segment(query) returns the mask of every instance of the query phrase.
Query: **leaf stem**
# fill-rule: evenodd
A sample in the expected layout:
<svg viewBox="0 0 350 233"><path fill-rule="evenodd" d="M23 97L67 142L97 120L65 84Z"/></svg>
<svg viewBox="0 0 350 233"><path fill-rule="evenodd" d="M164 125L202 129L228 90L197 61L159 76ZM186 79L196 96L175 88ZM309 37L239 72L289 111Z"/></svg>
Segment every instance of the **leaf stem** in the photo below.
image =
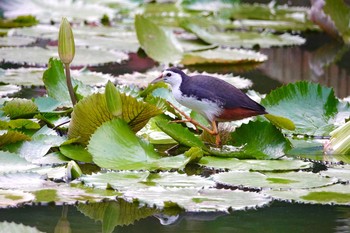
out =
<svg viewBox="0 0 350 233"><path fill-rule="evenodd" d="M74 91L72 84L72 82L70 72L70 68L69 63L65 63L67 64L64 64L65 68L66 76L67 85L70 96L73 106L77 103L77 101Z"/></svg>

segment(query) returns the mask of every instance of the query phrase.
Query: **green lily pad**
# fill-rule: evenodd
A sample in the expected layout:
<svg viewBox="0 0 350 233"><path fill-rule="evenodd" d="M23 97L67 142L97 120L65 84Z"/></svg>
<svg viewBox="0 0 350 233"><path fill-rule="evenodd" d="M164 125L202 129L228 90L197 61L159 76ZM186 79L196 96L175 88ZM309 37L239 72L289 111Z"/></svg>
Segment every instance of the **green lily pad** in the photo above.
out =
<svg viewBox="0 0 350 233"><path fill-rule="evenodd" d="M228 169L238 171L238 170L253 171L283 171L302 170L311 168L313 164L310 162L306 162L299 160L241 160L234 158L222 158L210 156L207 156L202 158L199 162L200 165L207 167L218 169Z"/></svg>
<svg viewBox="0 0 350 233"><path fill-rule="evenodd" d="M118 170L133 170L150 169L148 170L179 168L183 167L191 160L182 155L171 157L162 157L154 150L153 146L137 137L129 127L126 122L121 119L115 119L111 121L103 123L102 126L97 129L91 137L88 146L88 151L92 154L94 162L100 167Z"/></svg>
<svg viewBox="0 0 350 233"><path fill-rule="evenodd" d="M43 66L47 64L49 58L54 57L58 58L58 53L57 47L50 47L45 49L40 47L23 47L19 48L0 48L0 55L4 60L5 62ZM120 62L128 59L128 55L122 52L100 50L77 47L75 52L75 56L71 66L87 66L98 65L106 63L115 62Z"/></svg>
<svg viewBox="0 0 350 233"><path fill-rule="evenodd" d="M182 54L182 50L180 46L176 40L172 32L165 30L159 26L155 23L141 15L136 15L135 20L135 26L138 39L141 46L150 57L157 61L165 63L175 63L181 60Z"/></svg>
<svg viewBox="0 0 350 233"><path fill-rule="evenodd" d="M229 210L243 210L251 208L255 208L263 206L269 203L271 200L268 196L253 192L246 192L239 190L231 191L233 190L217 189L206 189L200 190L188 188L161 188L157 187L143 190L130 190L124 193L124 197L128 199L135 199L142 203L152 206L154 205L161 208L172 206L175 204L187 211L192 212L216 212L220 211L225 212L229 212Z"/></svg>
<svg viewBox="0 0 350 233"><path fill-rule="evenodd" d="M264 159L273 158L275 159L285 155L286 152L291 149L291 145L288 139L284 137L281 131L271 124L267 122L262 122L258 121L252 122L252 121L247 124L243 124L242 126L238 128L231 134L233 143L231 144L237 147L242 147L242 152L255 158Z"/></svg>
<svg viewBox="0 0 350 233"><path fill-rule="evenodd" d="M241 49L228 49L219 48L215 49L202 51L197 52L185 53L182 59L181 63L185 65L194 65L215 64L236 64L255 63L259 63L263 62L267 60L267 56L260 53L255 52Z"/></svg>
<svg viewBox="0 0 350 233"><path fill-rule="evenodd" d="M79 161L90 163L92 162L92 157L91 155L83 146L79 145L74 145L70 144L68 145L64 145L60 146L60 152L65 156L72 159Z"/></svg>
<svg viewBox="0 0 350 233"><path fill-rule="evenodd" d="M319 85L319 84L302 81L287 85L272 91L261 101L261 103L269 113L285 117L293 121L296 127L293 133L319 136L328 135L334 128L334 124L338 112L339 102L334 95L333 89Z"/></svg>
<svg viewBox="0 0 350 233"><path fill-rule="evenodd" d="M329 178L323 177L318 174L313 173L309 172L297 172L275 173L261 173L257 172L237 171L229 171L231 172L220 173L213 176L214 181L218 182L218 183L232 186L237 187L241 186L246 187L263 189L267 188L275 190L286 189L303 189L320 187L333 184L339 180L333 178Z"/></svg>
<svg viewBox="0 0 350 233"><path fill-rule="evenodd" d="M263 33L255 32L243 32L235 31L231 32L209 31L206 30L193 23L184 22L182 25L184 28L196 34L199 38L207 43L222 46L252 48L257 45L262 48L267 48L275 46L302 45L306 40L299 36L293 35L286 33L280 35L276 35L267 32Z"/></svg>
<svg viewBox="0 0 350 233"><path fill-rule="evenodd" d="M288 190L266 190L265 193L272 196L276 199L280 200L293 201L301 203L322 204L335 205L333 204L339 205L343 205L350 206L350 185L348 184L345 185L341 184L336 184L330 186L311 189L293 189L293 191Z"/></svg>
<svg viewBox="0 0 350 233"><path fill-rule="evenodd" d="M25 99L15 98L10 101L5 103L4 107L2 109L4 113L12 119L14 119L20 117L30 117L34 115L37 112L38 108L35 103L31 100Z"/></svg>
<svg viewBox="0 0 350 233"><path fill-rule="evenodd" d="M0 133L0 147L1 147L5 145L22 141L25 141L30 140L30 137L26 135L23 133L13 130L1 130Z"/></svg>
<svg viewBox="0 0 350 233"><path fill-rule="evenodd" d="M0 188L0 208L16 207L30 202L34 200L35 196L33 194L26 192L18 190L1 190ZM2 230L6 230L6 232L13 232L12 230L17 228L14 228L9 225L11 224L2 223L0 223L0 227ZM24 232L23 230L27 228L23 227L17 229L21 229L22 230L17 232ZM35 231L38 232L40 231Z"/></svg>
<svg viewBox="0 0 350 233"><path fill-rule="evenodd" d="M74 108L71 121L69 128L68 135L69 138L78 138L77 142L87 144L91 134L104 122L108 121L114 118L108 109L105 95L101 94L94 94L87 97L80 101ZM162 113L162 110L154 105L145 102L139 101L134 97L121 93L121 97L123 105L122 114L121 118L128 122L132 129L136 132L145 126L150 118Z"/></svg>

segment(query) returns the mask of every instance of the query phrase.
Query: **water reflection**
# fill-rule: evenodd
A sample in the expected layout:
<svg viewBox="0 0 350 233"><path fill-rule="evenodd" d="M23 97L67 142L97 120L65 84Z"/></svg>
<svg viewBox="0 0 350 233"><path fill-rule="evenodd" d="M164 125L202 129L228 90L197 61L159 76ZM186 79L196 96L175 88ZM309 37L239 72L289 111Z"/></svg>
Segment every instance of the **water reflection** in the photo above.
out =
<svg viewBox="0 0 350 233"><path fill-rule="evenodd" d="M310 232L327 233L331 232L344 233L350 231L350 207L294 204L277 202L266 208L244 211L237 211L231 214L215 213L187 213L183 212L170 214L153 208L142 207L120 200L116 202L108 202L96 204L82 204L75 206L29 206L18 208L4 209L0 211L0 221L13 222L27 226L34 227L43 232L55 232L55 230L66 230L61 232L107 232L130 233L142 232L163 233L176 233L180 232L185 233L194 232L217 233L240 232L281 233ZM163 223L164 224L160 224L160 218Z"/></svg>

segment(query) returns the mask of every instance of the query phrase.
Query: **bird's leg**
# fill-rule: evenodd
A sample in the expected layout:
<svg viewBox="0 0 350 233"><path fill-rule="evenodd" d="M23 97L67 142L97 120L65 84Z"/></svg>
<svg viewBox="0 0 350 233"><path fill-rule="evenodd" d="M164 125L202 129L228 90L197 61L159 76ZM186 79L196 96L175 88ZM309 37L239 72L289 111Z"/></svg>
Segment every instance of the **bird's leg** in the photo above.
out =
<svg viewBox="0 0 350 233"><path fill-rule="evenodd" d="M185 120L177 120L171 121L176 123L181 122L188 122L193 124L198 130L198 126L199 127L208 132L209 134L217 136L216 137L216 145L219 146L221 145L221 141L220 136L218 133L218 128L216 120L211 122L212 126L212 129L210 129L197 121L193 119L187 115L182 111L172 104L173 103L168 102L173 108L186 118Z"/></svg>

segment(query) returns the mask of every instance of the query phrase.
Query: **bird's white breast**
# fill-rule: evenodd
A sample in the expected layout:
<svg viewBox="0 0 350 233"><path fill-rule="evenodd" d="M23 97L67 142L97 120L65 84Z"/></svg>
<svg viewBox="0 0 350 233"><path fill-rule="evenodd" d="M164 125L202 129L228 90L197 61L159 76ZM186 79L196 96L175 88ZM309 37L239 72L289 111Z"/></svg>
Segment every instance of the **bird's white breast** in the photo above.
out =
<svg viewBox="0 0 350 233"><path fill-rule="evenodd" d="M218 104L208 100L203 99L201 100L196 99L196 97L192 96L184 96L180 90L180 87L181 83L172 87L172 92L174 97L180 104L189 108L199 113L205 117L210 121L214 120L216 116L220 115L221 114L223 110L220 108Z"/></svg>

